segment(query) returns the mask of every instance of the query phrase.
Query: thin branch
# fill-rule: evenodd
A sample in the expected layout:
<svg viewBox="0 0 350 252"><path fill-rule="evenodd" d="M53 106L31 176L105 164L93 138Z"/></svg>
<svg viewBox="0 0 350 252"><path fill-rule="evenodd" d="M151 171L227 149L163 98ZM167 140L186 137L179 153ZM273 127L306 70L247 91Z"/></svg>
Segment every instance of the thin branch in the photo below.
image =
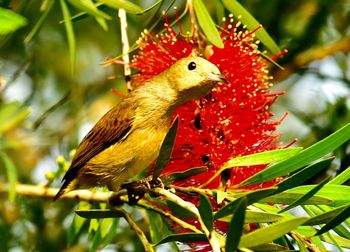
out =
<svg viewBox="0 0 350 252"><path fill-rule="evenodd" d="M175 203L195 214L200 224L203 231L208 239L209 243L211 246L213 252L220 252L221 250L219 242L216 237L215 234L214 230L210 231L207 229L204 223L196 206L190 202L184 200L175 194L168 190L161 188L154 188L153 190L156 194L161 195L167 199L168 200Z"/></svg>
<svg viewBox="0 0 350 252"><path fill-rule="evenodd" d="M145 251L153 252L154 250L152 244L150 244L146 236L142 230L139 227L132 218L125 210L121 210L124 216L124 217L130 226L135 232L139 238L144 247Z"/></svg>
<svg viewBox="0 0 350 252"><path fill-rule="evenodd" d="M121 31L122 49L122 57L124 68L124 72L125 80L127 84L128 90L131 91L132 87L130 78L131 74L129 54L128 54L130 49L127 32L127 22L126 13L124 9L119 9L118 14L118 16L120 20Z"/></svg>

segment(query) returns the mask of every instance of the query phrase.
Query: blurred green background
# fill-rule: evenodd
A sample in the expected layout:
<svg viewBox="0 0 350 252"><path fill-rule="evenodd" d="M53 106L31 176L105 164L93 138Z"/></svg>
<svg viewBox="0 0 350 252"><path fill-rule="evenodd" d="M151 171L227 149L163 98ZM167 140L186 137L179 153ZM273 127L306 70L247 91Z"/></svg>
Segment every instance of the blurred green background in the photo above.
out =
<svg viewBox="0 0 350 252"><path fill-rule="evenodd" d="M100 8L112 18L102 28L93 17L86 14L72 21L76 44L76 61L73 72L60 1L0 1L0 7L11 9L27 19L27 24L15 32L0 36L0 124L0 150L8 159L0 161L0 183L4 184L9 179L6 172L9 162L16 168L19 183L45 184L50 171L57 171L56 157L61 154L68 160L71 152L98 118L119 101L119 97L110 92L112 88L127 93L121 65L103 66L106 57L114 57L121 54L120 25L116 9L105 6ZM279 98L273 108L277 121L288 111L288 115L279 128L282 140L286 145L297 138L297 145L305 147L327 136L350 121L350 1L304 0L285 1L241 0L241 4L262 24L281 49L288 49L288 53L278 60L284 71L272 65L269 73L275 78L273 90L277 92L286 91L285 95ZM61 251L67 247L67 234L73 215L74 203L59 202L54 204L49 201L19 197L14 202L8 201L7 194L2 193L0 200L0 251ZM133 45L144 29L153 27L156 33L163 29L162 11L168 9L167 15L170 20L175 20L174 5L180 14L185 6L186 1L161 1L156 7L141 15L127 13L129 42ZM129 234L114 240L109 248L121 251L137 251L140 247L131 230L125 225L119 225L117 233ZM328 173L334 175L350 166L349 143L338 150L334 164ZM221 18L229 14L220 1L207 1L206 5L215 22L219 23ZM86 251L89 246L87 231L81 231L77 238L71 241L72 247L66 251ZM131 1L143 8L151 6L156 1ZM68 1L67 5L72 16L82 12ZM184 30L188 29L190 23L188 15L182 20ZM52 185L59 186L58 180Z"/></svg>

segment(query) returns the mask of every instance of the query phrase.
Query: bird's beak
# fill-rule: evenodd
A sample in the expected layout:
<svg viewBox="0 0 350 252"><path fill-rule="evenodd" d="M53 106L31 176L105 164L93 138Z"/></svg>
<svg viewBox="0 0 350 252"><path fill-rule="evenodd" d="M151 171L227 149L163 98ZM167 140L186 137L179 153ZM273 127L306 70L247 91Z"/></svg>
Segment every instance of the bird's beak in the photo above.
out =
<svg viewBox="0 0 350 252"><path fill-rule="evenodd" d="M228 82L226 78L221 74L211 73L209 73L208 76L212 81L223 82L227 83Z"/></svg>

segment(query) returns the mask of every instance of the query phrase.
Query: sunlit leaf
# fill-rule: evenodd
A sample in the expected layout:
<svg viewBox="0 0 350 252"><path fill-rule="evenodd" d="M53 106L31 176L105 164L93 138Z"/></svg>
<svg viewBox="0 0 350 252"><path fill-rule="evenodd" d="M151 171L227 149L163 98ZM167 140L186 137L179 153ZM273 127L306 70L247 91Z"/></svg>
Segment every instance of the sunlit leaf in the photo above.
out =
<svg viewBox="0 0 350 252"><path fill-rule="evenodd" d="M350 205L349 205L343 209L335 216L324 226L315 234L317 235L321 235L326 232L337 226L350 217Z"/></svg>
<svg viewBox="0 0 350 252"><path fill-rule="evenodd" d="M67 234L67 241L68 245L74 244L73 243L84 224L85 222L86 224L86 219L83 218L75 214L72 220L72 223L69 228ZM91 208L91 206L89 203L85 202L81 201L83 202L79 202L78 207L80 209L82 209L87 210Z"/></svg>
<svg viewBox="0 0 350 252"><path fill-rule="evenodd" d="M305 195L307 192L303 193L291 192L287 191L287 192L280 193L261 199L260 202L272 203L277 204L287 204L287 205L291 204ZM307 205L323 204L327 204L330 205L335 203L332 199L325 197L318 196L314 196L301 203ZM310 188L311 191L314 188Z"/></svg>
<svg viewBox="0 0 350 252"><path fill-rule="evenodd" d="M302 204L306 204L304 203L309 199L315 194L325 185L328 180L329 179L327 179L320 183L313 188L308 192L297 199L285 208L280 211L280 213L287 211L293 208Z"/></svg>
<svg viewBox="0 0 350 252"><path fill-rule="evenodd" d="M27 19L20 15L8 9L2 8L0 6L0 35L6 35L13 32L26 25L27 23Z"/></svg>
<svg viewBox="0 0 350 252"><path fill-rule="evenodd" d="M247 204L247 199L245 198L241 198L238 203L235 212L229 225L226 239L225 250L227 252L232 252L236 251L237 248L242 234L245 217L245 215Z"/></svg>
<svg viewBox="0 0 350 252"><path fill-rule="evenodd" d="M199 24L207 38L212 44L219 48L223 48L224 46L219 33L216 27L214 22L211 17L202 0L193 0L193 5L198 21Z"/></svg>
<svg viewBox="0 0 350 252"><path fill-rule="evenodd" d="M331 199L334 201L330 204L327 205L338 207L336 206L341 206L349 203L350 193L350 186L340 185L327 184L317 192L315 196L317 196ZM286 193L295 193L304 194L311 190L316 186L314 185L304 185L306 186L301 186L287 190Z"/></svg>
<svg viewBox="0 0 350 252"><path fill-rule="evenodd" d="M292 188L304 183L306 181L312 177L328 167L334 159L335 158L332 157L325 159L315 163L308 166L296 173L284 180L277 185L279 189L276 191L284 191L284 190Z"/></svg>
<svg viewBox="0 0 350 252"><path fill-rule="evenodd" d="M267 168L247 179L238 185L240 187L260 183L268 181L278 177L280 177L297 170L309 164L333 151L341 145L350 139L350 123L349 123L337 131L320 141L304 150L300 152L296 155L288 159Z"/></svg>
<svg viewBox="0 0 350 252"><path fill-rule="evenodd" d="M343 211L350 206L350 202L349 204L336 208L332 210L316 216L311 218L302 225L315 225L324 224L329 222Z"/></svg>
<svg viewBox="0 0 350 252"><path fill-rule="evenodd" d="M344 183L349 180L350 180L350 167L348 167L348 168L334 178L330 181L329 180L328 184L335 184L340 185Z"/></svg>
<svg viewBox="0 0 350 252"><path fill-rule="evenodd" d="M271 213L260 211L246 210L245 215L245 223L263 223L274 222L282 219L283 217L282 215ZM231 221L232 215L230 215L219 219L220 221L229 222Z"/></svg>
<svg viewBox="0 0 350 252"><path fill-rule="evenodd" d="M262 228L258 229L247 234L242 236L239 244L239 248L248 248L261 245L267 243L269 243L276 239L293 230L308 220L308 218L304 217L300 217L296 218L293 218L281 221Z"/></svg>
<svg viewBox="0 0 350 252"><path fill-rule="evenodd" d="M234 0L224 0L222 1L225 7L232 13L234 17L239 18L244 25L246 25L249 30L253 30L257 28L260 24L238 1ZM256 36L273 54L277 54L276 55L280 53L280 49L274 41L263 27L260 27L255 33Z"/></svg>
<svg viewBox="0 0 350 252"><path fill-rule="evenodd" d="M259 201L259 200L268 196L275 192L276 188L266 188L268 189L263 189L255 191L250 192L241 197L247 197L247 205L253 204L255 202ZM239 198L231 202L219 210L214 216L215 219L218 219L224 217L228 215L234 214L235 210L236 210L241 198Z"/></svg>

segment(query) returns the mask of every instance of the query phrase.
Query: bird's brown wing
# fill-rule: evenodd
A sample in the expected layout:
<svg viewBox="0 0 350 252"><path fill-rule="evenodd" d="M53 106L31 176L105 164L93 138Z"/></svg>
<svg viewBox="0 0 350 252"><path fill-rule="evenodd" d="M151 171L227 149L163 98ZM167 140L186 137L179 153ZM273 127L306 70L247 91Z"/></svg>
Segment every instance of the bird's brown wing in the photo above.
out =
<svg viewBox="0 0 350 252"><path fill-rule="evenodd" d="M84 138L80 144L73 159L70 167L63 179L65 182L63 187L67 186L76 176L79 170L93 157L105 149L118 142L123 140L127 137L131 130L135 112L134 108L135 104L131 104L124 100L120 105L113 108L102 117L88 134Z"/></svg>

